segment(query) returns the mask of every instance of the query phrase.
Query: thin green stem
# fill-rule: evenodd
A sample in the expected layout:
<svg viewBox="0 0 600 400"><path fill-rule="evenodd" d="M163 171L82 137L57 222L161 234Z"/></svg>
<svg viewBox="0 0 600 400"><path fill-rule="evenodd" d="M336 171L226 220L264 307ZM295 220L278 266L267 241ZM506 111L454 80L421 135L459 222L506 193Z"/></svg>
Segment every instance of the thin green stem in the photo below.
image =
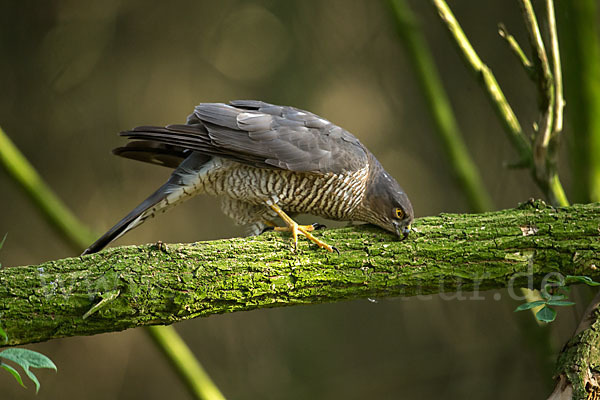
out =
<svg viewBox="0 0 600 400"><path fill-rule="evenodd" d="M554 99L553 86L553 79L548 60L547 54L534 10L530 0L520 0L519 2L527 30L530 44L533 54L533 64L537 74L535 82L538 85L539 97L541 104L540 109L545 110ZM543 140L546 144L549 139Z"/></svg>
<svg viewBox="0 0 600 400"><path fill-rule="evenodd" d="M523 67L529 77L533 78L534 72L533 65L524 52L516 40L513 35L511 35L503 24L499 24L498 28L498 32L501 37L506 41L509 47L515 56Z"/></svg>
<svg viewBox="0 0 600 400"><path fill-rule="evenodd" d="M600 201L600 131L600 30L597 19L598 13L598 0L578 0L576 1L560 1L556 2L560 44L563 55L564 78L565 82L564 88L569 117L568 122L572 129L570 136L570 158L572 174L572 185L575 201L579 202Z"/></svg>
<svg viewBox="0 0 600 400"><path fill-rule="evenodd" d="M45 183L34 168L12 142L0 127L0 164L4 167L8 174L26 193L42 213L51 226L72 246L75 251L80 252L96 239L97 235L93 234L85 225L78 220ZM201 365L193 356L191 351L182 340L172 326L150 328L146 330L160 349L174 366L192 394L196 399L211 400L220 400L224 398L205 372Z"/></svg>
<svg viewBox="0 0 600 400"><path fill-rule="evenodd" d="M537 178L544 187L549 186L546 182L549 155L548 150L554 119L554 100L553 79L550 69L547 55L535 13L532 5L529 0L520 0L519 4L521 8L526 28L527 28L530 46L534 55L533 59L535 82L538 88L538 97L540 105L540 119L538 125L538 129L535 136L533 150L533 159L535 167L535 173Z"/></svg>
<svg viewBox="0 0 600 400"><path fill-rule="evenodd" d="M544 192L549 200L556 205L564 205L568 204L562 185L555 171L554 161L553 157L546 157L548 146L549 131L554 120L554 92L552 88L553 79L547 66L547 56L544 67L541 63L543 59L539 49L535 50L537 55L534 59L534 68L536 68L536 75L543 74L539 78L540 95L544 111L539 126L539 132L536 136L535 146L532 146L490 69L482 62L470 43L452 12L444 0L432 0L442 20L457 45L465 63L477 76L504 126L509 138L517 150L520 156L519 165L531 167L532 174L537 184ZM526 13L528 1L522 0L524 7L524 14L529 23L534 25L527 27L531 32L531 44L539 45L537 30L537 21ZM537 69L539 63L541 66Z"/></svg>
<svg viewBox="0 0 600 400"><path fill-rule="evenodd" d="M558 38L553 0L547 0L546 3L548 26L550 35L552 62L552 74L554 78L554 122L552 132L553 138L563 130L563 120L564 102L563 93L562 72Z"/></svg>
<svg viewBox="0 0 600 400"><path fill-rule="evenodd" d="M214 383L201 365L197 361L187 345L177 333L173 327L169 326L148 326L147 331L157 346L167 358L185 381L187 385L193 392L198 399L211 400L225 400L225 398Z"/></svg>
<svg viewBox="0 0 600 400"><path fill-rule="evenodd" d="M389 3L392 9L398 34L403 43L431 111L436 127L436 132L451 165L460 186L467 197L471 209L476 212L483 212L493 208L491 199L484 185L478 170L469 153L463 139L438 73L421 31L417 25L416 18L404 0L390 0Z"/></svg>
<svg viewBox="0 0 600 400"><path fill-rule="evenodd" d="M510 141L512 142L519 154L520 162L528 166L532 159L532 152L530 143L524 133L518 120L490 69L481 60L469 41L452 12L444 0L432 0L442 20L448 29L459 49L459 52L466 64L479 79L483 83L483 87L500 119L504 126Z"/></svg>
<svg viewBox="0 0 600 400"><path fill-rule="evenodd" d="M551 193L555 196L556 201L555 202L559 205L564 207L569 205L569 202L563 188L557 173L555 171L550 178L550 189Z"/></svg>
<svg viewBox="0 0 600 400"><path fill-rule="evenodd" d="M76 251L80 251L97 237L85 225L81 223L45 183L37 172L0 127L0 163L5 169L9 175L25 192L41 212L48 222L68 243Z"/></svg>
<svg viewBox="0 0 600 400"><path fill-rule="evenodd" d="M535 77L535 81L538 87L538 96L540 104L540 116L539 127L535 136L533 148L534 174L537 183L545 192L553 204L562 205L569 204L556 170L557 144L551 145L551 140L557 143L562 126L563 101L562 96L562 75L560 69L560 58L554 13L554 9L552 0L546 2L553 63L552 70L549 62L548 57L533 7L530 0L519 0L533 54Z"/></svg>

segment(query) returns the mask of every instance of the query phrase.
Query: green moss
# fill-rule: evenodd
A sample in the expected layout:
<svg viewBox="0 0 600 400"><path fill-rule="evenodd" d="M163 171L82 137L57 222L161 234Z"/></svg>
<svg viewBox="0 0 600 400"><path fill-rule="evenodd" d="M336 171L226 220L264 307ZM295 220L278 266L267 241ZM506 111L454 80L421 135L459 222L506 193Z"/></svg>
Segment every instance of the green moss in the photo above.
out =
<svg viewBox="0 0 600 400"><path fill-rule="evenodd" d="M533 274L535 283L539 283L545 274L554 271L600 278L600 273L591 266L600 264L600 206L595 204L556 209L534 201L516 209L476 215L451 214L417 219L413 225L415 230L407 240L401 241L375 227L367 226L320 231L317 235L340 249L341 255L328 253L302 240L297 253L292 253L289 236L271 233L256 237L184 244L130 246L110 249L94 255L47 262L42 265L0 269L0 311L4 328L9 336L9 346L73 335L87 335L149 324L165 324L201 316L267 307L336 301L364 297L407 296L445 291L498 288L505 287L516 272L524 275L516 281L527 284L526 274ZM83 315L101 301L105 295L119 290L119 295L82 319Z"/></svg>

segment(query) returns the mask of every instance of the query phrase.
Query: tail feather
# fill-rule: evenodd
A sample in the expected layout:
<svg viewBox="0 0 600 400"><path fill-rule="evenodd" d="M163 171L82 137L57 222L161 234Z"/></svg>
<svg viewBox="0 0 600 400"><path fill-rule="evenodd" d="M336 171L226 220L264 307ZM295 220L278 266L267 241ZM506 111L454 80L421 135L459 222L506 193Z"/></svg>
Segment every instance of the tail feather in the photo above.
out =
<svg viewBox="0 0 600 400"><path fill-rule="evenodd" d="M123 157L139 161L160 165L174 169L178 167L181 163L191 152L181 147L171 145L162 143L144 140L138 140L127 143L124 147L119 147L113 150L113 154Z"/></svg>
<svg viewBox="0 0 600 400"><path fill-rule="evenodd" d="M173 173L168 181L122 219L107 232L85 250L81 255L91 254L101 250L110 243L118 238L130 230L140 225L146 220L153 217L158 212L164 212L185 200L197 194L198 194L200 177L202 167L212 157L193 152L189 157L185 159Z"/></svg>
<svg viewBox="0 0 600 400"><path fill-rule="evenodd" d="M142 223L148 218L155 214L149 211L151 210L165 198L164 189L165 185L162 187L145 200L120 221L85 250L82 254L83 255L95 253L101 250L110 243L129 231Z"/></svg>

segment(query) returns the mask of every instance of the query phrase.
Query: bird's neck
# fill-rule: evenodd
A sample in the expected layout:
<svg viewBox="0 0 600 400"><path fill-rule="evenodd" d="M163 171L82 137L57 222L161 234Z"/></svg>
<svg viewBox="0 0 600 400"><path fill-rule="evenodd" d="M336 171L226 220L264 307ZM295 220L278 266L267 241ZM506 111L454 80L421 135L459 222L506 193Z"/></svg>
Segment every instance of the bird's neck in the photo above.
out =
<svg viewBox="0 0 600 400"><path fill-rule="evenodd" d="M371 223L377 225L383 222L379 212L381 207L381 203L385 198L385 190L387 186L385 181L389 176L377 159L369 152L368 162L369 160L369 170L366 182L365 191L362 200L353 213L353 220Z"/></svg>

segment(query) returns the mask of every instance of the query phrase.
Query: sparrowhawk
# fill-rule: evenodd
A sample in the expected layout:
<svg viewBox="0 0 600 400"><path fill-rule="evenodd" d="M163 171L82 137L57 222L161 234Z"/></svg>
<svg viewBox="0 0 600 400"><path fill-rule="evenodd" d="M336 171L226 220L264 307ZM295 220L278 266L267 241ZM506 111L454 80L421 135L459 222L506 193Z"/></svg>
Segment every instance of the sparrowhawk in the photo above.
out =
<svg viewBox="0 0 600 400"><path fill-rule="evenodd" d="M239 224L247 225L252 233L258 234L270 226L279 231L292 231L295 249L298 233L302 234L318 245L330 251L338 250L311 235L315 225L298 225L290 216L303 213L339 220L361 221L375 224L404 238L408 235L413 217L413 208L406 194L393 177L387 173L371 152L352 134L315 114L292 107L274 105L255 100L239 100L228 103L204 103L197 106L185 124L171 125L164 127L142 126L120 134L132 140L126 146L117 148L113 151L115 155L175 168L167 182L145 200L88 248L83 254L95 253L114 240L156 214L198 194L219 195L222 201L222 210ZM283 220L287 227L274 227L277 216Z"/></svg>

